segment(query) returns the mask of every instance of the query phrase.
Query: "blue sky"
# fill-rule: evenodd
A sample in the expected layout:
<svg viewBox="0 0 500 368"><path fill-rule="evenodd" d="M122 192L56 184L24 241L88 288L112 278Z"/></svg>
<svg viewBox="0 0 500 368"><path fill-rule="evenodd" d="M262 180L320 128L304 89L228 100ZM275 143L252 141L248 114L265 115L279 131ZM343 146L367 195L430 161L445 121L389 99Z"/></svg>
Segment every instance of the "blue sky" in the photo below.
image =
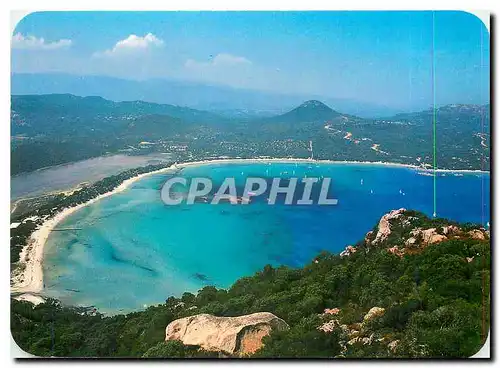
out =
<svg viewBox="0 0 500 368"><path fill-rule="evenodd" d="M60 72L81 75L91 74L133 79L168 78L293 94L304 94L353 99L397 108L412 109L427 107L432 103L432 77L433 12L109 12L46 12L30 14L17 25L12 42L12 72ZM458 103L489 103L489 34L480 20L471 14L460 12L434 12L434 51L436 98L437 104Z"/></svg>

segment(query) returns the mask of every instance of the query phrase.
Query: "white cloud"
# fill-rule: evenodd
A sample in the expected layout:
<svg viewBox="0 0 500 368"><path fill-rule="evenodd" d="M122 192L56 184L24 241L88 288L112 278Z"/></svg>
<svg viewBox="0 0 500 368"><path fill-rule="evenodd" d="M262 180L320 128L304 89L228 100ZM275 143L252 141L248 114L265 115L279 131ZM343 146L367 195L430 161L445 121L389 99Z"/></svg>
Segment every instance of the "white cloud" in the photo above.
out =
<svg viewBox="0 0 500 368"><path fill-rule="evenodd" d="M246 58L242 56L237 56L226 53L220 53L213 57L207 61L197 61L192 59L188 59L185 63L185 67L190 68L196 68L219 67L235 66L240 65L250 65L253 63Z"/></svg>
<svg viewBox="0 0 500 368"><path fill-rule="evenodd" d="M204 60L199 60L189 59L185 61L183 70L181 73L185 79L201 82L205 82L225 85L229 85L235 87L245 87L252 86L255 81L256 76L260 74L261 69L258 65L254 65L252 61L242 56L233 55L228 53L220 53L213 56L211 55Z"/></svg>
<svg viewBox="0 0 500 368"><path fill-rule="evenodd" d="M48 42L43 38L38 38L34 36L25 36L20 33L18 33L13 36L12 40L11 45L13 49L43 50L52 50L70 47L72 45L72 41L68 39L63 39L56 41L52 42Z"/></svg>
<svg viewBox="0 0 500 368"><path fill-rule="evenodd" d="M145 51L149 49L160 47L164 46L164 41L158 38L154 35L151 32L142 37L134 34L129 35L126 39L121 40L116 43L112 49L106 50L102 52L96 52L93 56L111 56L118 55L127 54Z"/></svg>

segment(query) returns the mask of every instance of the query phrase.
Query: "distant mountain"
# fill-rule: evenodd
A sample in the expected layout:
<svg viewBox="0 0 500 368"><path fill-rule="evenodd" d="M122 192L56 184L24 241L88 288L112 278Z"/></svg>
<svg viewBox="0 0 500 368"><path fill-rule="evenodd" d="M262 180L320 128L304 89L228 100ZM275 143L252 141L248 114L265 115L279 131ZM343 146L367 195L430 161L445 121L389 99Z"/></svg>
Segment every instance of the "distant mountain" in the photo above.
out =
<svg viewBox="0 0 500 368"><path fill-rule="evenodd" d="M385 116L391 115L401 111L387 107L355 100L312 95L295 95L236 88L176 80L154 79L142 81L128 80L102 76L80 76L54 73L50 74L16 74L11 75L11 94L18 95L47 94L72 94L80 96L98 96L115 101L132 101L139 100L162 104L186 106L196 109L212 111L239 111L246 117L257 117L286 111L306 100L319 98L340 111L364 117Z"/></svg>
<svg viewBox="0 0 500 368"><path fill-rule="evenodd" d="M311 157L310 142L314 145L314 158L336 160L385 161L429 166L437 162L438 168L471 168L487 170L489 166L490 128L489 106L466 105L448 105L436 109L378 119L365 119L337 111L317 100L309 100L283 114L265 118L251 119L247 116L225 118L209 112L183 107L139 101L115 102L99 97L81 97L65 94L51 95L12 96L11 119L12 169L14 173L124 150L139 152L175 152L179 160L190 158L201 159L214 156L254 157L259 156L282 157ZM170 148L172 141L185 147L182 152ZM148 146L140 145L143 141L151 142ZM436 129L431 125L436 117ZM437 138L434 142L434 130Z"/></svg>
<svg viewBox="0 0 500 368"><path fill-rule="evenodd" d="M211 111L219 115L233 119L236 119L240 121L248 121L260 118L266 118L278 115L284 112L280 109L268 110L261 110L239 109L224 109L220 110L213 110Z"/></svg>
<svg viewBox="0 0 500 368"><path fill-rule="evenodd" d="M84 134L89 131L99 131L103 133L115 133L135 119L145 116L158 116L162 115L175 120L177 124L200 123L221 123L227 121L227 119L213 113L177 106L138 101L115 102L97 96L81 97L68 94L53 94L49 95L15 95L11 97L12 125L11 135L25 134L29 136L42 135Z"/></svg>
<svg viewBox="0 0 500 368"><path fill-rule="evenodd" d="M433 124L435 117L437 130L440 141L446 140L450 137L449 133L453 132L452 136L459 134L463 138L471 134L476 134L485 132L489 134L490 118L490 105L458 104L451 104L439 107L435 111L431 108L423 111L410 113L400 114L391 117L377 120L391 121L396 122L406 122L411 124L424 126Z"/></svg>
<svg viewBox="0 0 500 368"><path fill-rule="evenodd" d="M472 116L479 117L483 116L485 120L489 120L490 112L490 104L483 105L471 104L449 104L447 105L436 107L436 116L449 117L455 116L458 119L466 119ZM406 113L400 113L386 119L400 119L409 120L428 121L432 122L434 111L433 107L422 111Z"/></svg>
<svg viewBox="0 0 500 368"><path fill-rule="evenodd" d="M291 124L297 123L316 122L323 123L341 117L342 114L332 109L320 101L316 100L310 100L303 103L299 106L284 114L263 119L268 122L293 123Z"/></svg>
<svg viewBox="0 0 500 368"><path fill-rule="evenodd" d="M75 114L133 114L137 115L148 114L161 114L183 119L189 121L217 121L221 119L221 116L210 112L193 109L187 107L153 103L138 100L117 102L109 100L99 96L92 96L82 97L70 94L50 94L46 95L12 95L12 109L29 109L32 113L41 110L46 113L62 114L66 113Z"/></svg>

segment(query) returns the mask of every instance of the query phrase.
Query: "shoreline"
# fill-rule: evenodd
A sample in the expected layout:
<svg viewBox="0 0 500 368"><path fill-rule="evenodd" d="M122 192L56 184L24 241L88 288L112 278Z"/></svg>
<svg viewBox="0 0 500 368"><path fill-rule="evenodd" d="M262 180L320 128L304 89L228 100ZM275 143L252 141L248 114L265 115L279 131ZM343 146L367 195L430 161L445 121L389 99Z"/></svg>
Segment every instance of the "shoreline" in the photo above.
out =
<svg viewBox="0 0 500 368"><path fill-rule="evenodd" d="M30 237L26 246L21 249L19 263L25 267L16 274L11 276L11 293L39 294L44 288L43 277L43 253L45 244L51 232L57 224L76 211L109 196L122 192L135 182L147 176L169 171L176 168L173 165L168 167L138 175L125 180L111 191L102 194L85 202L72 207L65 208L54 216L45 220L42 225L33 232Z"/></svg>
<svg viewBox="0 0 500 368"><path fill-rule="evenodd" d="M55 227L59 223L67 217L82 208L114 194L122 192L135 182L147 176L154 175L185 167L215 164L267 163L299 163L369 165L404 168L431 173L435 171L431 168L425 168L414 165L397 163L362 161L347 161L319 160L299 158L226 158L221 157L207 160L176 163L168 167L137 175L125 180L114 189L89 200L89 201L70 207L64 209L52 217L45 220L40 227L35 230L30 236L28 244L24 246L20 253L19 265L25 266L20 270L18 269L11 273L11 293L22 293L36 295L42 291L44 287L43 278L43 254L45 244L51 232ZM462 173L476 173L490 174L490 171L470 170L436 169L435 172Z"/></svg>
<svg viewBox="0 0 500 368"><path fill-rule="evenodd" d="M217 163L232 164L245 163L243 162L254 163L278 162L287 163L293 163L298 162L303 163L326 164L346 164L355 165L357 164L371 166L369 165L380 166L407 168L430 173L434 172L434 168L425 168L420 166L408 164L379 161L355 161L347 160L343 161L333 160L320 160L304 158L218 158L208 160L187 162L178 164L176 167L181 168L192 166L208 165ZM477 173L490 174L491 171L471 169L436 169L435 173Z"/></svg>

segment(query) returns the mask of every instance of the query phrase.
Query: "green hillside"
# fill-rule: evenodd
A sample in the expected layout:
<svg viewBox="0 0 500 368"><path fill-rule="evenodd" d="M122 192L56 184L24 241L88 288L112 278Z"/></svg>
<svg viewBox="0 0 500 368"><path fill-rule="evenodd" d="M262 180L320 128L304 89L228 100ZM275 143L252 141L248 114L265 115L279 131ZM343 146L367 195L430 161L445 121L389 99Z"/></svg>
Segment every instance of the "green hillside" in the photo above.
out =
<svg viewBox="0 0 500 368"><path fill-rule="evenodd" d="M239 279L227 291L207 286L196 294L186 293L180 298L166 296L165 304L150 307L144 311L108 317L92 313L87 309L61 306L56 300L50 300L35 307L31 303L11 300L11 328L14 339L23 350L39 356L156 357L212 357L218 355L175 341L164 342L166 325L177 318L206 312L218 316L234 316L264 311L273 313L290 324L290 330L276 333L264 338L264 347L252 357L394 358L469 357L480 349L488 333L490 317L490 245L488 232L470 224L459 225L443 219L430 219L417 211L392 211L362 240L339 255L322 253L303 268L273 267L267 266L255 275ZM364 316L374 307L383 312L369 319ZM325 313L325 309L337 309L335 313Z"/></svg>
<svg viewBox="0 0 500 368"><path fill-rule="evenodd" d="M432 167L435 151L437 168L490 170L490 118L489 105L449 105L438 108L435 114L436 141L434 142L434 110L402 114L382 119L367 119L337 112L319 101L311 100L284 114L269 118L250 120L242 118L227 118L211 113L178 106L157 104L140 101L114 102L98 97L81 97L70 95L33 95L29 96L12 96L11 119L11 175L31 171L40 168L113 153L145 154L155 152L167 152L175 156L177 161L219 156L253 158L259 156L309 158L313 154L314 158L342 161L382 161ZM181 151L175 150L177 146L186 147ZM140 143L145 141L149 142L146 147ZM309 150L311 141L314 153Z"/></svg>

